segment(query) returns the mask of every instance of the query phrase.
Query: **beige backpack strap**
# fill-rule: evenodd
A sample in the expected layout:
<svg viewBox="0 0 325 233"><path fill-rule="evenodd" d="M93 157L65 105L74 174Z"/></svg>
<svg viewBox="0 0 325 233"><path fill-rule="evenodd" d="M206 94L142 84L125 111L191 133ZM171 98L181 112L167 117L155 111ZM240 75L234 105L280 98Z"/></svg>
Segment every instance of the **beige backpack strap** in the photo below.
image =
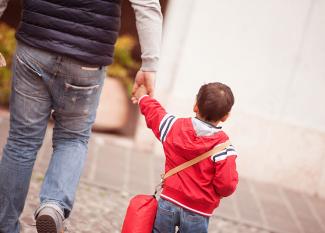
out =
<svg viewBox="0 0 325 233"><path fill-rule="evenodd" d="M208 151L201 155L174 168L170 170L162 176L162 180L164 181L167 178L189 167L195 164L196 164L204 159L209 157L220 152L226 148L231 144L229 140L225 142L220 144L209 151Z"/></svg>

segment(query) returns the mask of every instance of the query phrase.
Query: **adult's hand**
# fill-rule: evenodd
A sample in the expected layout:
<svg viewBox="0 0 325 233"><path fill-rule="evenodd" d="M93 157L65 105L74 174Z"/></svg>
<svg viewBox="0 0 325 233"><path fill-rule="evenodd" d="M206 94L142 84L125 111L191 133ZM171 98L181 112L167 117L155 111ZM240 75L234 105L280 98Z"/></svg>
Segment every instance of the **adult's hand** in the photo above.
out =
<svg viewBox="0 0 325 233"><path fill-rule="evenodd" d="M6 62L5 59L1 53L0 54L0 67L2 67L6 66Z"/></svg>
<svg viewBox="0 0 325 233"><path fill-rule="evenodd" d="M137 99L134 95L138 88L143 84L147 91L149 96L153 97L154 93L155 85L155 78L156 72L143 71L139 70L136 75L135 81L133 87L132 93L132 97L131 99L133 103L137 103L138 100Z"/></svg>

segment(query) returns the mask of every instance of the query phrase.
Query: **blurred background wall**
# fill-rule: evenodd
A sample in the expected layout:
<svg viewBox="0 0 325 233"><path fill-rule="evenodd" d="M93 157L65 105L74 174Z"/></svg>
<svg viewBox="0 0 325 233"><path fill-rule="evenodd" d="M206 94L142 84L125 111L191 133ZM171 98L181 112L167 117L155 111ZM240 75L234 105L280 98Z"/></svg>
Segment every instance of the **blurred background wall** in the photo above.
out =
<svg viewBox="0 0 325 233"><path fill-rule="evenodd" d="M164 29L164 44L162 50L162 57L157 84L157 98L163 102L168 111L181 116L191 116L196 93L202 84L217 81L224 82L232 88L236 99L231 118L223 125L240 154L238 164L240 175L262 181L277 183L294 189L325 197L325 103L325 33L325 0L278 0L266 1L252 0L248 1L234 0L177 0L169 2ZM154 148L155 154L162 154L161 148L147 129L142 119L139 125L136 139L146 149Z"/></svg>
<svg viewBox="0 0 325 233"><path fill-rule="evenodd" d="M193 115L192 108L198 88L205 83L219 81L226 83L233 88L236 99L231 118L224 124L224 129L230 136L239 153L238 164L240 175L260 181L276 183L301 191L325 197L325 133L325 56L325 0L274 0L264 1L252 0L248 1L232 0L160 0L165 13L164 34L160 68L158 73L156 97L164 104L168 111L181 117ZM135 130L135 144L139 149L151 151L157 155L162 156L161 146L146 127L142 116L138 122L137 107L130 109L127 123L123 128L114 132L123 134L132 139ZM137 40L133 12L128 1L123 1L121 34L130 34ZM2 20L14 28L18 25L20 14L20 0L12 0ZM139 61L140 49L138 44L133 52L134 58Z"/></svg>

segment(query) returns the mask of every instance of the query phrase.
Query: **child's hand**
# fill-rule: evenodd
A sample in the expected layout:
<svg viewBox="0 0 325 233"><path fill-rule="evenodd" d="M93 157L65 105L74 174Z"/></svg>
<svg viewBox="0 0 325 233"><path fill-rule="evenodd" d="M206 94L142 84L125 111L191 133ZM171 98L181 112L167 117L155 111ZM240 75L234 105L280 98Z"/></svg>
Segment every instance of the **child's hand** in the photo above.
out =
<svg viewBox="0 0 325 233"><path fill-rule="evenodd" d="M132 95L131 99L134 104L136 104L138 101L137 96L136 98L135 93L140 86L143 85L145 86L147 93L149 96L153 97L154 93L155 85L155 72L152 72L139 70L136 75L132 91Z"/></svg>
<svg viewBox="0 0 325 233"><path fill-rule="evenodd" d="M135 105L141 97L148 94L148 92L145 86L143 85L142 85L138 87L134 93L133 91L133 96L132 96L131 100Z"/></svg>
<svg viewBox="0 0 325 233"><path fill-rule="evenodd" d="M141 85L136 91L134 94L134 97L138 100L143 96L148 94L147 90L144 85Z"/></svg>

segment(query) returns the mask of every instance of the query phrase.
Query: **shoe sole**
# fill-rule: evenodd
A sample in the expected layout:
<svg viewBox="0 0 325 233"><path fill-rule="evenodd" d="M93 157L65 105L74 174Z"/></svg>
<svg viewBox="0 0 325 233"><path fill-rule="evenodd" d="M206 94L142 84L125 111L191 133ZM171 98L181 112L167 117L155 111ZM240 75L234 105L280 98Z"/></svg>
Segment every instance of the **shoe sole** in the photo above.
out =
<svg viewBox="0 0 325 233"><path fill-rule="evenodd" d="M43 215L39 217L38 216L36 223L37 232L40 233L55 233L59 232L57 230L56 224L54 220L51 216L47 215ZM61 232L63 233L63 231Z"/></svg>

